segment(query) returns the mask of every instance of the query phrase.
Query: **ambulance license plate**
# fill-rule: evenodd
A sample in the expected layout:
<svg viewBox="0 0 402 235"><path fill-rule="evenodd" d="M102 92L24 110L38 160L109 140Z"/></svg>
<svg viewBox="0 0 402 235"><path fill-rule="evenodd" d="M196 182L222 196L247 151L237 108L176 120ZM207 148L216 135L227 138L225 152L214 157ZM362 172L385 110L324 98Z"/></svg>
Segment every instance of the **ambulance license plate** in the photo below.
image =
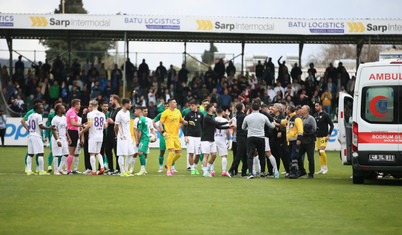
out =
<svg viewBox="0 0 402 235"><path fill-rule="evenodd" d="M378 161L393 162L395 161L395 155L387 154L370 154L369 157L369 161L376 162Z"/></svg>

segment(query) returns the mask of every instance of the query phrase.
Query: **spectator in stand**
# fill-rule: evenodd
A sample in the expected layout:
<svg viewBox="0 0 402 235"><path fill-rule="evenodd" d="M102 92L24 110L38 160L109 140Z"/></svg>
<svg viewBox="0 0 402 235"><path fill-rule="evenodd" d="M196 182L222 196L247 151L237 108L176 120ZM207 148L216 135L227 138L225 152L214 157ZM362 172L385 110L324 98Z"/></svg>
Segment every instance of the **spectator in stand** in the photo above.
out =
<svg viewBox="0 0 402 235"><path fill-rule="evenodd" d="M133 88L132 83L132 81L135 75L135 68L133 64L131 63L130 58L127 58L125 65L126 67L124 72L125 72L127 83L127 87L131 90ZM122 65L121 70L124 70L124 65ZM114 71L116 71L116 65ZM117 78L119 78L118 75L117 73ZM122 78L118 79L119 80ZM119 87L119 82L118 85Z"/></svg>
<svg viewBox="0 0 402 235"><path fill-rule="evenodd" d="M154 105L156 102L156 90L155 90L152 88L151 87L148 91L147 98L148 96L148 103L152 102Z"/></svg>
<svg viewBox="0 0 402 235"><path fill-rule="evenodd" d="M35 72L34 71L34 75L38 77L41 76L41 72L42 62L40 61L39 60L38 64L32 63L31 67L33 68Z"/></svg>
<svg viewBox="0 0 402 235"><path fill-rule="evenodd" d="M345 67L342 67L341 70L342 71L338 74L341 74L341 85L346 86L346 85L350 79L349 73L347 72ZM340 87L339 85L338 87Z"/></svg>
<svg viewBox="0 0 402 235"><path fill-rule="evenodd" d="M102 77L100 78L105 77L106 81L108 78L108 74L105 68L105 66L103 62L98 70L99 76Z"/></svg>
<svg viewBox="0 0 402 235"><path fill-rule="evenodd" d="M16 72L18 70L20 70L21 73L24 73L24 70L25 66L23 62L22 61L22 57L21 54L18 58L18 60L15 64L15 68Z"/></svg>
<svg viewBox="0 0 402 235"><path fill-rule="evenodd" d="M68 102L69 105L73 99L79 99L81 98L79 89L77 88L79 87L73 86L73 88L69 95ZM97 96L95 95L92 97L94 98Z"/></svg>
<svg viewBox="0 0 402 235"><path fill-rule="evenodd" d="M146 78L147 77L148 77L150 73L149 67L148 66L145 61L145 59L143 59L141 64L139 66L138 71L138 75L139 77L143 77L145 73Z"/></svg>
<svg viewBox="0 0 402 235"><path fill-rule="evenodd" d="M309 68L307 72L308 72L309 76L311 75L314 79L313 83L314 81L315 83L316 74L317 72L314 66L314 63L310 63L309 66Z"/></svg>
<svg viewBox="0 0 402 235"><path fill-rule="evenodd" d="M110 95L114 94L113 93L113 89L112 84L110 80L108 80L107 83L106 87L102 90L102 94L106 101L109 102ZM102 101L103 103L103 100Z"/></svg>
<svg viewBox="0 0 402 235"><path fill-rule="evenodd" d="M324 87L323 92L321 96L322 106L323 104L323 110L325 110L329 116L330 114L331 116L331 110L332 98L332 94L329 90L328 92L328 87Z"/></svg>
<svg viewBox="0 0 402 235"><path fill-rule="evenodd" d="M225 72L225 66L223 60L224 59L220 59L215 65L214 70L215 75L217 79L216 80L217 83L220 83L221 78L224 76Z"/></svg>
<svg viewBox="0 0 402 235"><path fill-rule="evenodd" d="M161 60L160 63L158 67L157 66L155 74L156 76L159 84L160 83L164 83L165 79L167 75L167 71L165 67L164 68L163 63Z"/></svg>
<svg viewBox="0 0 402 235"><path fill-rule="evenodd" d="M51 69L51 67L49 63L48 64L48 59L45 59L45 63L43 64L41 68L42 68L44 74L49 74Z"/></svg>
<svg viewBox="0 0 402 235"><path fill-rule="evenodd" d="M120 84L120 80L122 79L120 79L117 71L113 71L112 74L111 78L112 86L112 93L115 94L119 94Z"/></svg>
<svg viewBox="0 0 402 235"><path fill-rule="evenodd" d="M53 103L60 97L60 86L58 82L59 81L54 81L52 85L50 87L50 98L51 104L53 107Z"/></svg>
<svg viewBox="0 0 402 235"><path fill-rule="evenodd" d="M99 86L102 92L103 92L105 88L107 85L108 81L105 75L103 74L100 75L101 79L99 81Z"/></svg>
<svg viewBox="0 0 402 235"><path fill-rule="evenodd" d="M150 101L152 102L149 102L148 111L148 116L150 119L154 119L158 114L158 111L155 105L154 106L154 102Z"/></svg>
<svg viewBox="0 0 402 235"><path fill-rule="evenodd" d="M90 97L90 90L89 92L88 87L89 86L85 85L84 84L83 89L80 93L81 105L83 106L87 106L89 105ZM109 99L109 97L105 97L108 99Z"/></svg>
<svg viewBox="0 0 402 235"><path fill-rule="evenodd" d="M301 76L302 75L302 71L300 67L299 67L297 63L295 63L291 71L291 75L292 81L294 81L298 79L300 75Z"/></svg>
<svg viewBox="0 0 402 235"><path fill-rule="evenodd" d="M321 97L320 99L319 93L318 91L314 91L313 95L311 99L311 107L315 107L316 102L317 103L320 103L321 101Z"/></svg>
<svg viewBox="0 0 402 235"><path fill-rule="evenodd" d="M335 67L334 67L332 63L331 64L330 62L329 67L327 67L325 73L325 77L326 79L331 78L336 78L337 76L337 71Z"/></svg>
<svg viewBox="0 0 402 235"><path fill-rule="evenodd" d="M271 73L273 78L275 77L275 66L272 61L272 59L273 58L269 57L267 62L266 60L264 64L267 71L268 68L268 66Z"/></svg>
<svg viewBox="0 0 402 235"><path fill-rule="evenodd" d="M226 73L228 77L230 76L234 76L236 72L236 69L233 63L234 62L230 60L228 66L226 68Z"/></svg>
<svg viewBox="0 0 402 235"><path fill-rule="evenodd" d="M17 113L21 113L21 111L22 111L18 105L18 101L16 99L12 100L12 101L9 107L11 110Z"/></svg>
<svg viewBox="0 0 402 235"><path fill-rule="evenodd" d="M82 69L84 71L84 75L88 75L89 72L92 66L92 64L88 58L87 57L86 62L87 63L83 64Z"/></svg>
<svg viewBox="0 0 402 235"><path fill-rule="evenodd" d="M74 59L73 63L71 67L72 72L73 72L74 77L78 76L79 75L81 70L81 66L79 62L78 63L78 59Z"/></svg>
<svg viewBox="0 0 402 235"><path fill-rule="evenodd" d="M96 97L102 93L102 91L99 85L99 81L95 81L92 87L91 88L91 99L95 99Z"/></svg>
<svg viewBox="0 0 402 235"><path fill-rule="evenodd" d="M217 89L215 88L214 87L210 95L211 100L210 98L210 103L218 103L219 99L219 94L217 93Z"/></svg>
<svg viewBox="0 0 402 235"><path fill-rule="evenodd" d="M223 94L219 96L219 103L221 108L225 111L230 109L231 108L232 98L229 94L229 93L228 89L224 89L224 90Z"/></svg>
<svg viewBox="0 0 402 235"><path fill-rule="evenodd" d="M2 87L5 87L8 83L10 81L10 77L8 71L7 66L3 65L3 67L2 67L0 76L1 76Z"/></svg>
<svg viewBox="0 0 402 235"><path fill-rule="evenodd" d="M188 77L189 71L187 69L185 64L182 64L182 68L179 70L178 75L178 80L181 84L183 82L187 83L188 81Z"/></svg>
<svg viewBox="0 0 402 235"><path fill-rule="evenodd" d="M63 103L68 103L68 96L69 90L68 92L68 87L67 87L65 82L62 82L61 87L61 97L63 101Z"/></svg>
<svg viewBox="0 0 402 235"><path fill-rule="evenodd" d="M282 55L278 60L277 63L278 61L278 67L279 65L278 72L278 80L280 80L283 84L284 78L285 80L285 75L289 75L288 69L286 65L286 61L283 61L281 64L280 60L282 59Z"/></svg>
<svg viewBox="0 0 402 235"><path fill-rule="evenodd" d="M167 85L169 88L171 84L174 80L174 79L177 75L177 73L173 66L174 65L170 65L170 67L168 71L167 72Z"/></svg>
<svg viewBox="0 0 402 235"><path fill-rule="evenodd" d="M9 81L6 87L5 87L8 93L9 97L14 98L16 97L17 91L12 81Z"/></svg>
<svg viewBox="0 0 402 235"><path fill-rule="evenodd" d="M264 66L262 65L260 60L258 60L257 65L255 67L255 73L258 80L261 81L263 77L264 73Z"/></svg>

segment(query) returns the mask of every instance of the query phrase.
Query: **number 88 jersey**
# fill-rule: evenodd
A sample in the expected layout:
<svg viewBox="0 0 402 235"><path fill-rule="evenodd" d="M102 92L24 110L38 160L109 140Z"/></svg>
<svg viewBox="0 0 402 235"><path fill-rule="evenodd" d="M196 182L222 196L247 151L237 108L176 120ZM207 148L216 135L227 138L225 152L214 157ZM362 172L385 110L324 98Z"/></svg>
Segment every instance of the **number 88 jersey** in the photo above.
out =
<svg viewBox="0 0 402 235"><path fill-rule="evenodd" d="M95 110L88 113L87 118L89 123L92 123L92 125L89 130L89 137L88 135L89 140L100 141L104 140L103 139L103 135L104 125L106 121L105 115L101 112L97 110Z"/></svg>

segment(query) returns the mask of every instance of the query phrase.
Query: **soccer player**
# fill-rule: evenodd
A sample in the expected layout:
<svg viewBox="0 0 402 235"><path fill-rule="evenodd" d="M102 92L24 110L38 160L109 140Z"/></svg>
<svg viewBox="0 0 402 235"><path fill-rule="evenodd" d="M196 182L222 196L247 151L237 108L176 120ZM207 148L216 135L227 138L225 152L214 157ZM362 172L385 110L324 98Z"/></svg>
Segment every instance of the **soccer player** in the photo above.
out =
<svg viewBox="0 0 402 235"><path fill-rule="evenodd" d="M107 139L106 138L107 130L108 124L103 132L103 138L101 150L101 154L103 157L104 162L104 166L105 170L108 168L108 164L106 155L105 151L106 143ZM106 119L108 118L109 112L108 114L108 109L109 107L107 102L105 101L103 101L100 106L101 106L101 110L103 114L104 114ZM102 168L102 166L99 167ZM105 172L106 174L106 171Z"/></svg>
<svg viewBox="0 0 402 235"><path fill-rule="evenodd" d="M325 112L323 112L323 106L321 102L315 104L315 109L316 113L314 116L317 126L316 145L316 149L317 149L319 153L320 159L321 170L316 173L317 174L327 174L328 170L327 163L327 156L325 152L326 147L331 134L334 128L334 125L329 115ZM330 128L328 131L328 126L330 126Z"/></svg>
<svg viewBox="0 0 402 235"><path fill-rule="evenodd" d="M166 148L165 140L162 134L162 129L159 127L160 123L160 118L162 114L162 112L158 114L153 121L154 128L160 133L159 140L159 146L160 150L159 159L159 168L158 172L160 173L163 172L163 168L164 156ZM165 110L169 108L168 103L165 103L164 106L165 106Z"/></svg>
<svg viewBox="0 0 402 235"><path fill-rule="evenodd" d="M31 114L35 113L34 109L30 109L21 120L21 123L26 130L28 133L29 131L29 129L26 123L26 122ZM28 172L27 163L28 151L25 156L25 161L24 159L25 165L25 170L26 174ZM33 102L34 107L37 104L42 104L42 100L38 99L35 99ZM39 168L38 157L37 155L36 157L36 165L37 169L36 172L38 173L39 171L38 166Z"/></svg>
<svg viewBox="0 0 402 235"><path fill-rule="evenodd" d="M81 104L79 99L73 99L71 102L71 107L67 112L66 114L67 122L68 133L70 137L71 141L69 144L69 154L67 160L67 174L72 174L71 169L71 167L73 160L74 153L76 149L78 140L79 140L78 128L83 126L84 125L78 123L78 113L81 107Z"/></svg>
<svg viewBox="0 0 402 235"><path fill-rule="evenodd" d="M59 163L59 158L64 157L66 159L69 153L68 148L68 144L70 140L67 134L67 123L66 118L64 115L66 110L63 104L58 104L55 108L55 115L52 119L50 124L56 128L52 130L53 133L51 137L51 142L54 144L51 147L52 152L54 155L54 175L59 175L64 174L61 167L59 168L58 161Z"/></svg>
<svg viewBox="0 0 402 235"><path fill-rule="evenodd" d="M138 119L136 139L135 138L137 149L138 147L138 154L140 158L141 164L141 170L135 175L144 175L146 172L145 168L146 164L146 158L144 155L147 153L149 144L149 135L148 137L149 131L146 117L142 114L144 109L140 109L142 110L138 112Z"/></svg>
<svg viewBox="0 0 402 235"><path fill-rule="evenodd" d="M114 127L115 136L117 136L117 150L118 162L120 169L121 173L120 175L124 177L129 176L134 176L127 170L126 172L124 157L129 158L128 163L130 164L133 157L134 151L134 144L132 140L130 129L130 116L131 100L126 98L122 100L122 108L117 114L115 118Z"/></svg>
<svg viewBox="0 0 402 235"><path fill-rule="evenodd" d="M38 156L39 170L39 175L48 175L50 174L44 171L44 164L43 160L44 148L41 133L41 129L53 129L53 126L48 127L44 126L41 114L43 113L43 104L35 104L34 109L35 113L31 114L28 118L28 129L29 133L28 140L28 148L27 169L27 175L36 175L31 171L32 165L32 159L35 154L39 155Z"/></svg>
<svg viewBox="0 0 402 235"><path fill-rule="evenodd" d="M213 119L213 115L216 110L214 104L208 104L205 109L207 113L203 120L202 130L201 145L201 150L204 155L203 164L203 172L204 170L203 177L211 177L210 171L211 167L215 160L216 156L217 149L214 137L215 132L215 128L220 129L228 129L231 122L218 122ZM207 158L211 155L210 159Z"/></svg>
<svg viewBox="0 0 402 235"><path fill-rule="evenodd" d="M186 170L189 171L191 171L191 165L189 157L190 159L190 154L187 150L186 154L188 155L186 156L187 162L187 166ZM192 110L191 109L190 107L183 109L181 113L183 118L185 117L187 113L188 113ZM191 103L191 102L192 101L188 102Z"/></svg>
<svg viewBox="0 0 402 235"><path fill-rule="evenodd" d="M148 135L152 133L155 137L156 136L155 129L153 125L153 120L148 117L148 108L144 107L142 109L142 116L145 118L148 131ZM137 174L142 175L142 167L144 164L144 173L147 173L146 168L145 170L147 159L147 157L150 152L150 149L149 144L148 142L148 147L146 152L143 153L144 159L143 157L143 161L140 154L141 167L141 171ZM138 127L137 129L137 135L138 133Z"/></svg>
<svg viewBox="0 0 402 235"><path fill-rule="evenodd" d="M198 110L198 104L196 100L190 100L190 111L184 116L184 120L188 122L193 122L191 123L195 125L188 125L184 127L185 142L188 143L187 148L187 152L189 155L189 159L191 170L191 175L199 175L197 168L197 164L198 164L201 152L201 133L204 115Z"/></svg>
<svg viewBox="0 0 402 235"><path fill-rule="evenodd" d="M183 119L181 114L177 108L177 104L176 99L172 98L168 100L169 108L162 113L160 121L162 124L160 126L162 130L162 134L164 137L166 142L166 146L169 152L167 163L167 176L171 176L175 173L172 170L172 164L176 162L176 161L181 155L181 144L179 140L179 135L180 123L187 125L188 123Z"/></svg>
<svg viewBox="0 0 402 235"><path fill-rule="evenodd" d="M230 134L229 129L215 129L215 141L217 149L217 154L218 152L222 159L222 176L229 176L227 172L226 173L227 163L228 148L229 146ZM216 109L216 114L215 121L220 122L225 122L228 120L222 116L224 116L224 112L221 107ZM214 176L216 173L212 170L210 175Z"/></svg>
<svg viewBox="0 0 402 235"><path fill-rule="evenodd" d="M45 133L45 139L48 139L49 141L49 151L50 149L48 156L48 173L52 172L53 155L52 150L52 131L48 130L46 130ZM48 118L46 124L48 126L50 126L52 122L52 119L55 117L56 113L55 111L52 111L54 112L49 113ZM58 100L54 102L54 109L55 110L57 105L61 103L62 102ZM56 165L58 166L58 162ZM55 171L57 168L56 166Z"/></svg>
<svg viewBox="0 0 402 235"><path fill-rule="evenodd" d="M98 102L95 100L91 100L89 104L92 108L92 111L88 113L87 118L88 118L88 122L82 132L89 131L88 140L88 151L90 155L90 160L92 171L89 175L96 175L96 163L95 154L101 167L99 171L98 175L102 175L104 171L103 162L103 156L100 154L103 140L103 132L107 125L106 120L104 113L100 112L98 109Z"/></svg>

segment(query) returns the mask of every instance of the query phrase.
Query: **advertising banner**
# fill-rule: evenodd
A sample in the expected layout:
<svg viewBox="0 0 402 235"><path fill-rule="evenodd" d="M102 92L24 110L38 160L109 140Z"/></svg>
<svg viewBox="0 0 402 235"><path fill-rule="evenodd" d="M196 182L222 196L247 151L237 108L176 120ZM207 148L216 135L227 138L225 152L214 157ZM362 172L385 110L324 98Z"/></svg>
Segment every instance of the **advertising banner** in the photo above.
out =
<svg viewBox="0 0 402 235"><path fill-rule="evenodd" d="M5 146L27 146L28 133L25 129L20 122L21 118L8 118L7 121L5 139ZM337 139L338 131L337 126L337 122L334 125L334 130L331 135L330 139L327 146L327 150L331 150L340 151L340 145ZM182 148L187 148L186 144L184 140L184 135L181 129L180 130L179 135ZM156 131L158 139L154 143L150 143L150 148L159 148L159 142L160 134ZM44 117L44 123L46 123L46 119ZM231 142L230 145L231 147Z"/></svg>
<svg viewBox="0 0 402 235"><path fill-rule="evenodd" d="M193 16L138 15L97 15L75 14L6 14L2 13L0 16L0 28L15 29L40 29L53 30L55 29L78 30L145 31L186 32L225 33L262 34L316 35L354 35L358 34L367 35L390 34L402 34L402 19L307 19L287 18L217 17Z"/></svg>

